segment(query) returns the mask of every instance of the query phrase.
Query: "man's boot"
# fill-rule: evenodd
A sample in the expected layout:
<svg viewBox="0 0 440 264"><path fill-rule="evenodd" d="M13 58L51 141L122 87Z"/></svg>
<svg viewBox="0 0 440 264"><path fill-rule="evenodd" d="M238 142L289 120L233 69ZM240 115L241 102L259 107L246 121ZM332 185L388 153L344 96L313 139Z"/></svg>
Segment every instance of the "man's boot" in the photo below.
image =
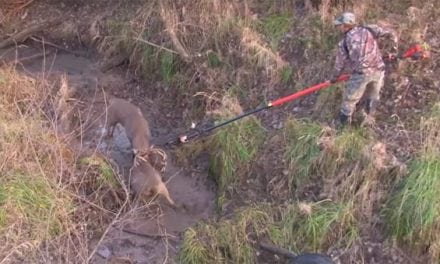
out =
<svg viewBox="0 0 440 264"><path fill-rule="evenodd" d="M336 127L337 129L341 129L345 127L345 126L350 124L351 122L351 117L344 114L345 113L340 112L338 118L336 122Z"/></svg>
<svg viewBox="0 0 440 264"><path fill-rule="evenodd" d="M374 116L376 112L378 104L378 100L367 99L365 106L365 112L366 114L363 121L361 125L364 126L374 127L375 123L375 119Z"/></svg>

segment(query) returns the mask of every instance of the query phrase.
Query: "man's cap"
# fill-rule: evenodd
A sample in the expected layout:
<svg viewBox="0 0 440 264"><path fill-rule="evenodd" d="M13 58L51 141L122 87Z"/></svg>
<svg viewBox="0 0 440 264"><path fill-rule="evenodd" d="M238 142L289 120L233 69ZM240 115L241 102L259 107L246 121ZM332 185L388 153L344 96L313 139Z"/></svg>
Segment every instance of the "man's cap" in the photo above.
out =
<svg viewBox="0 0 440 264"><path fill-rule="evenodd" d="M336 19L334 22L334 25L339 25L343 24L354 25L356 22L356 18L354 14L350 12L345 12L338 17Z"/></svg>

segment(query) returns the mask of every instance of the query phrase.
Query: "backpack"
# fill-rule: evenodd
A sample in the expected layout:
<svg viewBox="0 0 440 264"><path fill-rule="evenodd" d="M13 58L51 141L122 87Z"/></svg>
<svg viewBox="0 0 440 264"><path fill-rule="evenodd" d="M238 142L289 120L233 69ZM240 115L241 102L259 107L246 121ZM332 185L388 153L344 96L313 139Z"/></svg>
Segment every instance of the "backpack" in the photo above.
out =
<svg viewBox="0 0 440 264"><path fill-rule="evenodd" d="M377 38L374 32L370 27L366 26L358 26L360 27L368 30L371 34L374 39L377 40ZM345 53L346 51L347 56L349 56L349 52L346 41L346 34L344 35L343 46Z"/></svg>

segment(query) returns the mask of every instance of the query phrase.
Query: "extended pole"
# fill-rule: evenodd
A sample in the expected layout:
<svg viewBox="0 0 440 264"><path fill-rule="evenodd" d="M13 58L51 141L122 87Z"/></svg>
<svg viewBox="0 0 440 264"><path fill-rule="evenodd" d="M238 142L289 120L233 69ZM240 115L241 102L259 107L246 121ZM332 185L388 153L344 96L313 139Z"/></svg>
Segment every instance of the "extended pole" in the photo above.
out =
<svg viewBox="0 0 440 264"><path fill-rule="evenodd" d="M268 103L266 105L244 113L240 115L216 125L205 129L200 131L195 131L194 133L180 137L177 141L186 142L201 135L209 132L213 130L224 126L230 123L261 111L268 109L272 107L279 106L283 104L297 99L317 91L324 88L331 86L330 80L325 82L321 83L300 91L290 95ZM349 75L342 75L336 80L339 82L348 80ZM169 143L176 143L176 139L175 141Z"/></svg>
<svg viewBox="0 0 440 264"><path fill-rule="evenodd" d="M233 118L211 127L201 130L196 131L191 134L182 136L177 139L172 141L167 144L183 143L216 129L224 126L235 121L264 110L268 109L272 107L279 106L288 102L292 101L320 90L331 86L330 81L326 81L310 87L282 98L276 100L272 102L268 102L266 105L244 113ZM429 53L420 44L415 44L407 50L400 56L394 59L400 59L411 58L415 60L427 58L429 57ZM344 74L339 77L336 82L347 81L351 75Z"/></svg>

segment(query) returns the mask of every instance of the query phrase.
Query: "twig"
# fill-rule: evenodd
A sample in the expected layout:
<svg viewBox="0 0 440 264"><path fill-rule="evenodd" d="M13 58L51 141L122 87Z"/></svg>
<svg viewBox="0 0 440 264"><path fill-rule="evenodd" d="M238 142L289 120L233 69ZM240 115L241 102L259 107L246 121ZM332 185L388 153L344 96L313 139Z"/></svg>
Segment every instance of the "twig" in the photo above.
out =
<svg viewBox="0 0 440 264"><path fill-rule="evenodd" d="M108 225L98 242L95 247L89 255L87 259L87 263L90 263L91 260L95 254L99 246L104 240L104 239L110 230L113 225L115 225L122 213L126 206L128 205L129 201L129 191L124 184L121 183L124 182L120 179L121 186L122 186L126 195L126 198L124 202L120 208L119 209L111 223Z"/></svg>
<svg viewBox="0 0 440 264"><path fill-rule="evenodd" d="M7 47L16 43L22 42L27 39L27 38L33 34L42 30L53 26L57 24L59 24L60 21L61 20L57 19L52 21L46 22L48 21L38 24L34 25L17 33L13 35L9 38L1 42L0 43L0 49Z"/></svg>
<svg viewBox="0 0 440 264"><path fill-rule="evenodd" d="M34 0L31 0L26 3L18 7L17 10L20 10L31 4Z"/></svg>
<svg viewBox="0 0 440 264"><path fill-rule="evenodd" d="M115 217L112 221L112 222L106 229L102 235L94 249L92 251L87 259L87 263L90 263L91 260L95 254L99 246L103 241L106 236L110 230L111 226L118 221L118 219L120 216L123 210L128 203L128 197L124 202L124 203L119 209Z"/></svg>
<svg viewBox="0 0 440 264"><path fill-rule="evenodd" d="M167 238L171 239L175 241L177 241L177 237L172 235L166 234L148 234L142 233L127 229L123 228L122 229L120 228L114 227L117 229L123 232L129 233L130 234L139 236L143 237L156 239L161 238Z"/></svg>
<svg viewBox="0 0 440 264"><path fill-rule="evenodd" d="M42 43L42 44L54 47L55 48L72 54L78 56L86 57L87 55L87 53L85 52L79 52L70 50L65 48L61 46L44 40L36 38L37 37L30 37L30 39L36 42Z"/></svg>
<svg viewBox="0 0 440 264"><path fill-rule="evenodd" d="M9 16L20 11L22 9L31 4L34 0L32 0L28 1L27 3L25 3L18 7L10 11L5 15L8 16Z"/></svg>
<svg viewBox="0 0 440 264"><path fill-rule="evenodd" d="M281 255L288 258L293 258L297 256L291 252L290 251L272 244L261 242L260 241L259 245L261 248L267 251L271 252L275 254Z"/></svg>
<svg viewBox="0 0 440 264"><path fill-rule="evenodd" d="M46 51L48 52L44 52L37 54L32 55L27 57L21 58L17 60L14 61L14 64L18 64L28 61L41 58L42 57L44 57L51 54L51 51Z"/></svg>
<svg viewBox="0 0 440 264"><path fill-rule="evenodd" d="M0 264L6 263L6 261L8 261L10 257L16 253L19 253L19 249L22 247L23 247L27 248L32 246L31 243L27 242L24 242L14 247L13 249L9 250L9 252L0 262Z"/></svg>
<svg viewBox="0 0 440 264"><path fill-rule="evenodd" d="M157 48L162 49L175 54L179 54L179 53L175 51L170 49L156 44L140 38L134 38L134 40L136 40L152 46Z"/></svg>
<svg viewBox="0 0 440 264"><path fill-rule="evenodd" d="M175 173L171 176L169 177L165 183L166 184L167 184L176 176L184 169L181 169Z"/></svg>
<svg viewBox="0 0 440 264"><path fill-rule="evenodd" d="M13 157L15 157L18 152L17 150L13 152L11 153L13 154L8 155L1 164L0 167L0 171L3 171L4 166L9 163L9 160Z"/></svg>
<svg viewBox="0 0 440 264"><path fill-rule="evenodd" d="M165 7L163 1L159 1L160 7L160 13L171 41L179 53L179 55L183 57L184 60L188 62L191 59L189 54L177 36L176 31L176 27L178 22L177 19L176 14L171 12L167 12L168 8Z"/></svg>
<svg viewBox="0 0 440 264"><path fill-rule="evenodd" d="M33 0L31 0L26 3L25 3L20 6L9 11L5 14L5 17L10 17L15 14L16 14L21 10L32 3L33 2L35 1Z"/></svg>

